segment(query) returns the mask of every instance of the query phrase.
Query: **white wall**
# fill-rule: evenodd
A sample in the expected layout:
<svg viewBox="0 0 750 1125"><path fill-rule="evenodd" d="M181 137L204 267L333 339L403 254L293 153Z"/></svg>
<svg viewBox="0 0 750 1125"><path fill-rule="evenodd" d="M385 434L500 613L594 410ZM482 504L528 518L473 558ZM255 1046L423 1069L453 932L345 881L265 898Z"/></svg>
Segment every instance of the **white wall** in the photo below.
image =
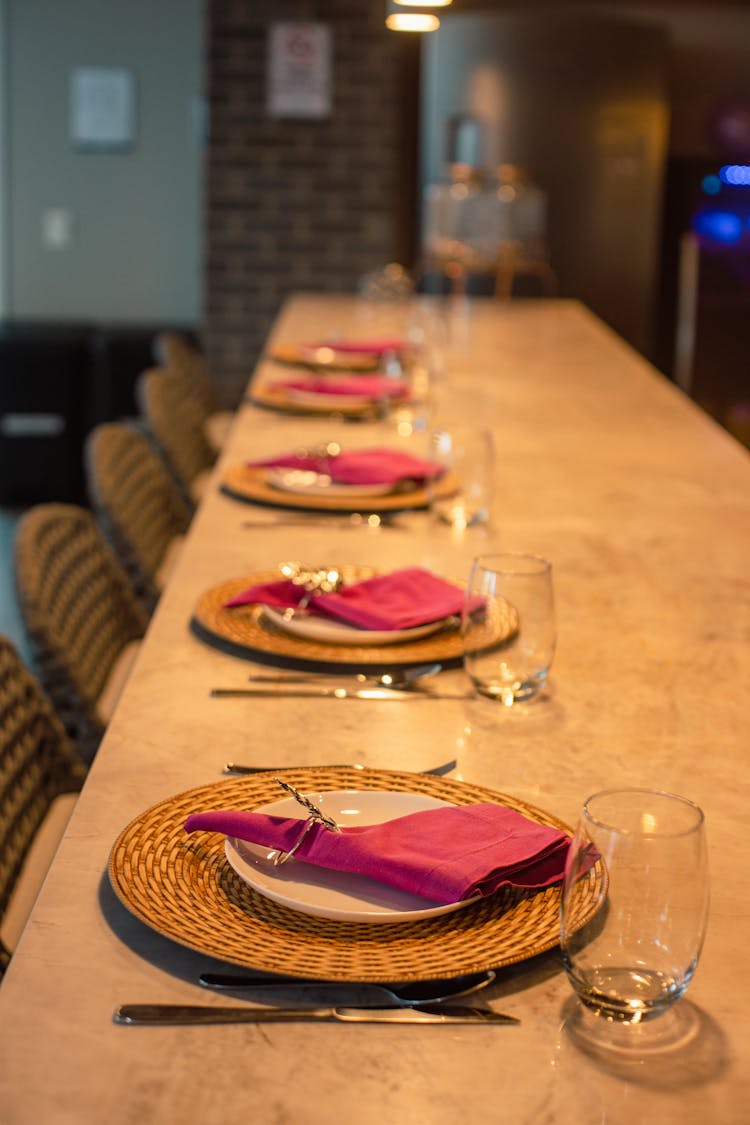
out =
<svg viewBox="0 0 750 1125"><path fill-rule="evenodd" d="M7 187L4 248L6 286L5 315L22 319L44 319L115 323L195 323L201 315L201 145L195 123L202 85L202 0L5 0L6 129L0 169ZM70 140L70 79L76 67L116 67L131 70L137 87L137 133L132 151L101 153L75 151ZM43 244L42 219L50 209L62 209L72 221L70 241L59 249Z"/></svg>

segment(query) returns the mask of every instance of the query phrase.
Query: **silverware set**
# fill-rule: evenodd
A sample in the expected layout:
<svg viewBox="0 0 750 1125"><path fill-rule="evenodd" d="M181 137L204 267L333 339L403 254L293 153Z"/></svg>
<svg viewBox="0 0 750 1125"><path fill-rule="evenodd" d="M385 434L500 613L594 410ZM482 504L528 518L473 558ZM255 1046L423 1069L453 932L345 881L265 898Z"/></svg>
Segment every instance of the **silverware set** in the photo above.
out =
<svg viewBox="0 0 750 1125"><path fill-rule="evenodd" d="M255 516L250 519L243 520L241 526L247 529L253 529L293 527L322 527L339 529L399 529L404 530L407 526L397 518L405 513L394 513L356 512L347 514L309 515L297 511L288 513L276 513L268 517Z"/></svg>
<svg viewBox="0 0 750 1125"><path fill-rule="evenodd" d="M328 678L323 683L320 676L287 674L253 674L248 677L249 686L235 687L215 687L210 690L211 698L255 697L260 698L293 697L297 698L312 697L343 699L398 701L466 700L474 697L471 692L436 692L422 689L420 681L436 674L443 669L439 663L418 666L380 675L355 674L341 683L341 677ZM353 681L356 686L348 686Z"/></svg>
<svg viewBox="0 0 750 1125"><path fill-rule="evenodd" d="M335 1001L350 998L354 991L375 1003L370 1004L293 1007L260 1006L246 1007L205 1004L167 1004L127 1003L119 1006L113 1015L114 1022L129 1025L164 1025L289 1022L343 1022L421 1024L472 1024L515 1025L520 1022L517 1018L483 1007L454 1005L452 1001L479 993L495 980L495 973L489 970L442 981L417 982L402 984L386 984L316 981L291 977L270 977L246 973L206 972L198 979L203 987L231 991L249 991L270 1001L282 999L289 993L310 990L325 994Z"/></svg>
<svg viewBox="0 0 750 1125"><path fill-rule="evenodd" d="M350 1007L302 1008L250 1008L165 1004L136 1004L119 1005L113 1017L115 1023L130 1025L176 1025L195 1024L202 1025L236 1023L332 1022L419 1024L474 1024L515 1025L521 1021L488 1008L456 1007L433 1005L416 1008L362 1008Z"/></svg>
<svg viewBox="0 0 750 1125"><path fill-rule="evenodd" d="M301 687L280 684L272 688L256 686L244 688L212 688L209 695L213 698L250 697L263 698L329 698L342 700L347 699L374 701L399 702L454 701L472 698L471 693L459 693L421 694L413 691L388 687L359 688L335 687L328 685Z"/></svg>

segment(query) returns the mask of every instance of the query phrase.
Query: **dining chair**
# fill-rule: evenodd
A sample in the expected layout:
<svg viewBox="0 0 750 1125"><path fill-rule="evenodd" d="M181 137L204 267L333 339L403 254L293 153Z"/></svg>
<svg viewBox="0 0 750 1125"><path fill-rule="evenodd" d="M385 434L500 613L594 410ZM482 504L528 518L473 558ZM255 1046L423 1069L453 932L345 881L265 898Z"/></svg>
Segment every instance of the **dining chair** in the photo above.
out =
<svg viewBox="0 0 750 1125"><path fill-rule="evenodd" d="M202 413L204 434L211 447L216 453L222 448L233 420L233 412L222 410L203 354L184 334L174 331L164 331L156 335L153 344L153 353L157 364L166 369L180 372L189 388L192 399L199 407Z"/></svg>
<svg viewBox="0 0 750 1125"><path fill-rule="evenodd" d="M9 962L65 828L86 774L85 764L77 754L50 702L8 638L0 635L0 978Z"/></svg>
<svg viewBox="0 0 750 1125"><path fill-rule="evenodd" d="M91 762L137 655L140 640L145 632L148 618L91 512L75 505L48 503L30 508L18 520L14 545L14 566L20 613L30 642L32 664L76 748L86 762Z"/></svg>
<svg viewBox="0 0 750 1125"><path fill-rule="evenodd" d="M216 455L209 445L203 431L203 417L199 407L186 392L183 376L178 372L164 368L151 368L141 373L136 384L136 400L154 441L159 449L188 502L193 506L198 503L205 489Z"/></svg>
<svg viewBox="0 0 750 1125"><path fill-rule="evenodd" d="M89 500L100 526L147 612L151 613L177 560L191 517L188 507L164 462L144 433L132 424L123 422L102 423L90 432L85 442L84 457Z"/></svg>

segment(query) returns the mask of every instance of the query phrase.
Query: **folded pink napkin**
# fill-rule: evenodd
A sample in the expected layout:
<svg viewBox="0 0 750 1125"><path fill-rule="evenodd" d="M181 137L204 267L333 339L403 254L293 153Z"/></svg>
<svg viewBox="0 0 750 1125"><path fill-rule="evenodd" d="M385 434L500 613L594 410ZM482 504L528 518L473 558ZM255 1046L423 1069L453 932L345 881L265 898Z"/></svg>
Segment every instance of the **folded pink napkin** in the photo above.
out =
<svg viewBox="0 0 750 1125"><path fill-rule="evenodd" d="M370 399L374 401L391 397L405 398L409 396L409 389L405 380L377 375L353 375L353 376L282 380L275 382L273 386L288 390L305 392L321 395L351 396Z"/></svg>
<svg viewBox="0 0 750 1125"><path fill-rule="evenodd" d="M381 356L388 352L402 352L406 346L402 338L379 338L356 340L346 340L334 339L306 345L310 349L328 348L343 354L364 354Z"/></svg>
<svg viewBox="0 0 750 1125"><path fill-rule="evenodd" d="M338 593L315 594L306 609L310 613L335 619L363 629L374 630L397 630L411 628L462 613L465 592L459 587L421 568L413 566L342 587ZM223 605L231 607L257 603L291 609L297 606L306 593L303 587L283 579L249 587ZM472 609L483 606L483 599L478 595Z"/></svg>
<svg viewBox="0 0 750 1125"><path fill-rule="evenodd" d="M505 886L535 889L546 887L562 879L570 838L559 830L536 823L516 811L500 805L485 803L465 806L451 806L417 812L378 825L346 827L338 834L316 823L298 849L293 858L321 867L363 875L432 901L447 904L475 896L484 897ZM305 820L241 811L211 811L189 815L185 823L186 831L213 831L287 852L299 838Z"/></svg>
<svg viewBox="0 0 750 1125"><path fill-rule="evenodd" d="M439 476L444 472L444 468L436 462L416 457L403 451L385 448L373 448L360 450L343 451L334 457L301 456L293 452L285 453L273 458L248 463L253 467L279 467L313 471L327 474L335 483L360 485L373 484L394 484L404 480L424 481Z"/></svg>

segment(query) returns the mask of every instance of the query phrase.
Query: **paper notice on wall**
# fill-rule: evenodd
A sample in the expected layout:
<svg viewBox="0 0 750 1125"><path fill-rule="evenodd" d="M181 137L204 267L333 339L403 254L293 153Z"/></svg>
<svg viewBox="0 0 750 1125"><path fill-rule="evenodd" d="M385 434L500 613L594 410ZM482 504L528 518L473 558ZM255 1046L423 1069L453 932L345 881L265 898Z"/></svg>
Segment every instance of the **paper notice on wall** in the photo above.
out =
<svg viewBox="0 0 750 1125"><path fill-rule="evenodd" d="M269 30L267 70L267 110L270 116L280 118L325 118L331 113L331 32L327 25L320 23L298 22L272 23Z"/></svg>
<svg viewBox="0 0 750 1125"><path fill-rule="evenodd" d="M71 137L75 147L85 149L117 150L131 148L135 139L135 80L131 71L119 68L91 67L78 67L71 74Z"/></svg>

